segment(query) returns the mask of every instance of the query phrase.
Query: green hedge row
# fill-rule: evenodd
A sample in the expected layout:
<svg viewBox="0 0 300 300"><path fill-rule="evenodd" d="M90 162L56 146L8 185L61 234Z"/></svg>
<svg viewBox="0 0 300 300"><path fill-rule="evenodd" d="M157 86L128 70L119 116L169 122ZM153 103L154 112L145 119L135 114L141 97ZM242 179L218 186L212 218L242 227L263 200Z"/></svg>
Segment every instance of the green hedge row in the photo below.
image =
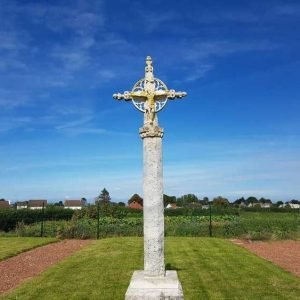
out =
<svg viewBox="0 0 300 300"><path fill-rule="evenodd" d="M278 218L278 214L269 213L264 215L257 213L244 213L239 216L233 215L228 215L212 216L212 237L239 238L244 238L254 240L300 239L300 220L297 215L287 213L283 214ZM44 236L63 238L79 238L83 239L96 238L97 234L97 220L85 217L80 219L73 218L71 221L46 221L44 224ZM168 217L165 217L165 236L209 236L210 232L209 227L209 216L188 216ZM115 218L109 217L100 217L99 227L100 238L118 236L143 236L143 221L142 217ZM41 227L39 223L28 225L20 224L14 233L19 236L40 236Z"/></svg>
<svg viewBox="0 0 300 300"><path fill-rule="evenodd" d="M19 209L21 210L13 209L0 209L0 231L6 231L14 230L17 224L21 222L25 224L30 224L40 222L42 219L47 220L70 220L75 212L70 209L66 209L59 207L52 206L54 207L48 207L44 209L44 212L40 209L33 210L29 209Z"/></svg>

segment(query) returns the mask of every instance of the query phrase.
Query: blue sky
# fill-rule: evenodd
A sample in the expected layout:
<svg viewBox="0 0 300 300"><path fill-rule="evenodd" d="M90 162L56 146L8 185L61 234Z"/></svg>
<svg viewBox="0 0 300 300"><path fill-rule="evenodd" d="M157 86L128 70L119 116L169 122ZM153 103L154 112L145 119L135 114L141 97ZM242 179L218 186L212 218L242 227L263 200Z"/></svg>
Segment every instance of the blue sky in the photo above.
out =
<svg viewBox="0 0 300 300"><path fill-rule="evenodd" d="M198 197L223 195L233 201L242 196L266 197L276 200L300 199L300 91L299 87L300 69L300 1L90 1L32 1L0 0L0 196L14 201L41 198L53 201L84 197L91 201L105 186L115 201L126 201L134 193L142 193L142 143L137 130L142 124L142 114L130 103L118 102L112 99L113 93L131 89L136 81L144 75L145 56L153 56L155 76L164 81L169 88L186 91L189 95L181 101L169 102L159 116L160 125L164 128L164 183L165 193L178 196L194 192Z"/></svg>

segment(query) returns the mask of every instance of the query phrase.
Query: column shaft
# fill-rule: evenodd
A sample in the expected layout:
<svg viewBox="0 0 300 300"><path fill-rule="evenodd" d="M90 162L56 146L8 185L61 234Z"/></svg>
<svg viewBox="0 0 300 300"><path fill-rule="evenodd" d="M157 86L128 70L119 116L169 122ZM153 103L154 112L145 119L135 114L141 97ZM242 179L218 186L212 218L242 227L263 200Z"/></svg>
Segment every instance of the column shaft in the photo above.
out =
<svg viewBox="0 0 300 300"><path fill-rule="evenodd" d="M162 136L156 136L154 137L144 137L143 142L144 164L143 188L144 200L143 199L144 213L144 270L146 276L164 276L165 272L164 257L164 217L163 194L163 180L162 157Z"/></svg>

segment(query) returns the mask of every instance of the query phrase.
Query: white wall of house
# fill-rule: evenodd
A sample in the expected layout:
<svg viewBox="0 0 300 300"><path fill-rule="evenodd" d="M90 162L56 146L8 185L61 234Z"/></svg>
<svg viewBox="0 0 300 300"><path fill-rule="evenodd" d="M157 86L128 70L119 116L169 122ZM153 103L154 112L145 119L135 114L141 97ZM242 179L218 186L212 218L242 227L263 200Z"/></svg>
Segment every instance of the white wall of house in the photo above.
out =
<svg viewBox="0 0 300 300"><path fill-rule="evenodd" d="M83 208L80 206L65 206L65 208L69 209L78 210L79 208L79 210Z"/></svg>
<svg viewBox="0 0 300 300"><path fill-rule="evenodd" d="M28 207L24 205L25 206L17 206L17 209L26 209Z"/></svg>

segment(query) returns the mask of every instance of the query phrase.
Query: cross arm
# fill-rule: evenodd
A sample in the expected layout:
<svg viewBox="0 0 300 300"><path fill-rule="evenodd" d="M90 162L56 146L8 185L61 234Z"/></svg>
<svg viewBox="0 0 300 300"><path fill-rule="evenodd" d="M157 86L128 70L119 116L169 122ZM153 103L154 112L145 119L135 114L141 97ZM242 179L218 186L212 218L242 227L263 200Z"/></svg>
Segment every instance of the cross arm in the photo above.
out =
<svg viewBox="0 0 300 300"><path fill-rule="evenodd" d="M167 97L169 98L167 99L173 100L177 98L181 99L182 98L188 95L187 94L186 92L182 92L180 91L176 92L175 90L169 90L168 93Z"/></svg>
<svg viewBox="0 0 300 300"><path fill-rule="evenodd" d="M122 94L123 93L117 93L113 94L113 98L117 100L121 100L125 99L123 100L128 101L132 100L132 98L130 92L126 91Z"/></svg>
<svg viewBox="0 0 300 300"><path fill-rule="evenodd" d="M177 91L170 89L172 90L161 90L155 91L155 98L156 100L165 98L166 97L170 100L175 100L173 99L178 98L180 99L186 96L188 94L185 92L175 92Z"/></svg>
<svg viewBox="0 0 300 300"><path fill-rule="evenodd" d="M122 94L123 93L117 93L113 94L113 98L117 100L123 100L128 101L132 100L133 97L138 98L143 98L141 99L147 98L147 93L146 95L145 91L140 91L130 92L126 91Z"/></svg>

